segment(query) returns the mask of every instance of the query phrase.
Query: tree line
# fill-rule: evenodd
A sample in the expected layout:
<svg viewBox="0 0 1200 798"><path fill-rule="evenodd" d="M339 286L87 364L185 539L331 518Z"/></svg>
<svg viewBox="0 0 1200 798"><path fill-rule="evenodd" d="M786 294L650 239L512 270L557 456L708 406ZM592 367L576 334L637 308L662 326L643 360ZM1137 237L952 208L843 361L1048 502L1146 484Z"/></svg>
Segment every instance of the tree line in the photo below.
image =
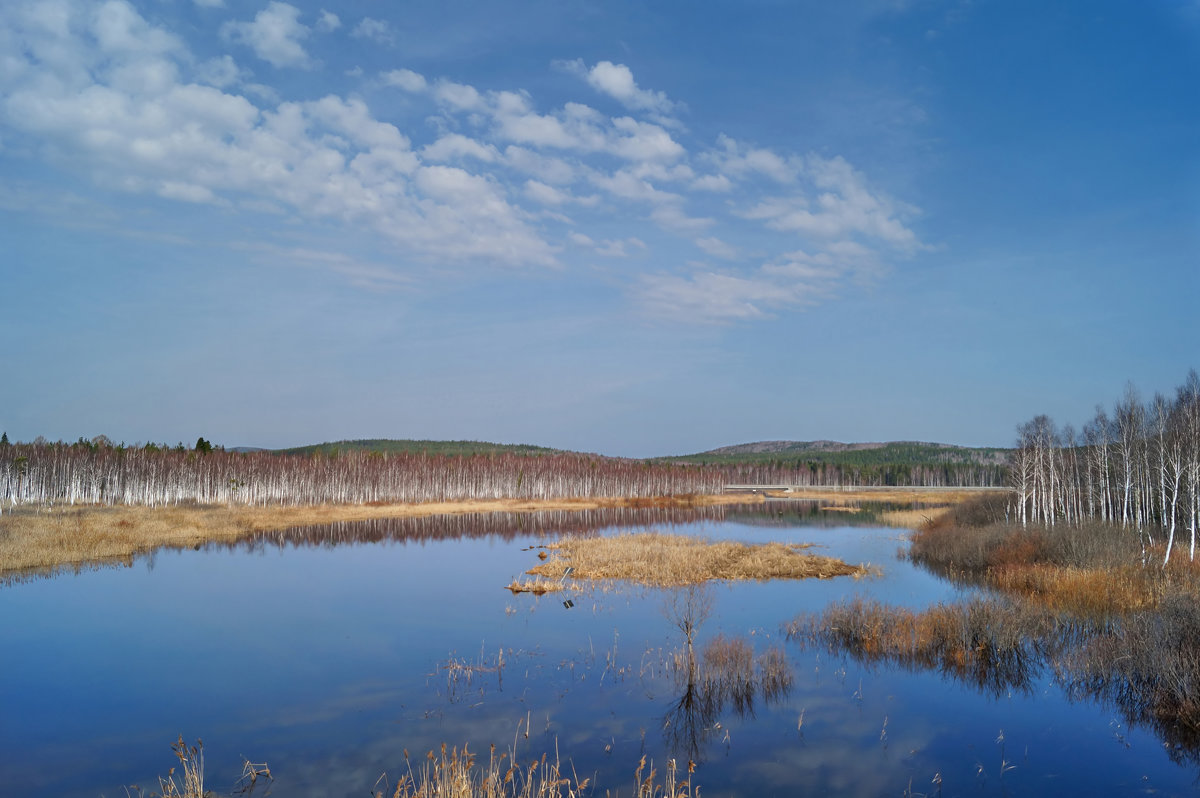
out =
<svg viewBox="0 0 1200 798"><path fill-rule="evenodd" d="M1062 428L1044 414L1018 426L1016 446L1010 457L1010 481L1015 493L1015 513L1022 524L1078 524L1094 519L1138 531L1145 550L1160 544L1165 547L1164 562L1168 562L1182 530L1190 537L1189 557L1194 560L1200 519L1200 378L1194 368L1172 395L1157 394L1147 403L1131 384L1109 412L1101 405L1080 431L1068 424Z"/></svg>
<svg viewBox="0 0 1200 798"><path fill-rule="evenodd" d="M265 452L235 453L207 445L191 450L57 443L0 445L0 499L6 504L121 504L159 506L186 503L239 503L251 505L300 505L326 503L425 502L509 498L542 499L590 497L650 497L720 492L725 478L716 470L684 465L651 464L643 461L569 453L529 456L503 453L463 456L405 453L383 455L353 451L342 455L280 456Z"/></svg>

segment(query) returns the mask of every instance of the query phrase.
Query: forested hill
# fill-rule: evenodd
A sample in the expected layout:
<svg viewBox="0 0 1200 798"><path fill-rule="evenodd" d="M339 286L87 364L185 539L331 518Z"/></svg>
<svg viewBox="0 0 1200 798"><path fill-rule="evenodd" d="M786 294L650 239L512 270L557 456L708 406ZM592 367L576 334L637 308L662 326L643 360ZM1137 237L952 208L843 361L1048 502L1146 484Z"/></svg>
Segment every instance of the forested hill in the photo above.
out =
<svg viewBox="0 0 1200 798"><path fill-rule="evenodd" d="M934 464L1001 465L1006 462L1009 450L1001 448L979 447L966 447L948 444L910 441L886 442L843 443L835 441L821 440L817 441L765 441L726 446L700 453L662 458L673 461L716 464L751 463L786 463L790 464L815 462L849 466L892 464L921 465Z"/></svg>
<svg viewBox="0 0 1200 798"><path fill-rule="evenodd" d="M845 443L830 441L765 441L724 447L690 455L661 458L664 462L688 463L720 468L730 482L768 484L817 485L914 485L937 486L995 486L1005 484L1008 450L999 448L967 447L925 442Z"/></svg>
<svg viewBox="0 0 1200 798"><path fill-rule="evenodd" d="M395 439L364 439L324 443L271 451L276 454L299 455L311 455L317 453L329 455L353 452L363 452L385 454L414 453L455 456L466 456L501 453L521 455L555 454L562 450L523 444L505 444L476 441L460 441Z"/></svg>

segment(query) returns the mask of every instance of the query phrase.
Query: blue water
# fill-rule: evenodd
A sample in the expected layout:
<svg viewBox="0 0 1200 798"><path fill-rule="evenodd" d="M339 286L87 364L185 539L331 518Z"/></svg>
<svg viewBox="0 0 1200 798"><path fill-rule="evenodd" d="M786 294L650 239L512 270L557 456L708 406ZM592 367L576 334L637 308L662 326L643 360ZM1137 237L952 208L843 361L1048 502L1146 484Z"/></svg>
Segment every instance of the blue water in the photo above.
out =
<svg viewBox="0 0 1200 798"><path fill-rule="evenodd" d="M458 519L452 533L422 537L316 545L273 544L164 552L127 566L0 586L0 796L124 796L128 784L152 788L175 762L168 747L179 735L204 741L207 787L226 793L241 771L242 756L271 765L276 796L362 796L405 772L404 749L416 760L443 742L479 750L516 748L522 761L555 751L603 790L631 794L634 768L643 753L661 768L669 757L688 758L663 723L681 693L664 662L683 640L664 614L667 592L639 587L583 591L567 609L561 596L512 596L501 587L538 562L530 546L555 538L553 522L531 531L487 532L489 522ZM962 596L960 589L896 557L905 544L900 530L850 525L831 513L795 513L774 506L769 512L746 510L720 518L674 518L674 530L711 538L815 543L817 552L880 568L877 577L713 585L711 614L699 629L699 645L717 634L747 638L758 653L779 645L793 668L793 688L781 699L741 713L729 706L690 735L699 742L695 779L704 795L868 795L1195 794L1197 769L1176 763L1152 733L1126 727L1114 707L1068 702L1048 675L1023 692L997 698L933 673L870 665L785 641L780 627L798 613L858 594L915 607ZM450 663L475 666L470 680L445 668ZM601 535L640 528L597 524Z"/></svg>

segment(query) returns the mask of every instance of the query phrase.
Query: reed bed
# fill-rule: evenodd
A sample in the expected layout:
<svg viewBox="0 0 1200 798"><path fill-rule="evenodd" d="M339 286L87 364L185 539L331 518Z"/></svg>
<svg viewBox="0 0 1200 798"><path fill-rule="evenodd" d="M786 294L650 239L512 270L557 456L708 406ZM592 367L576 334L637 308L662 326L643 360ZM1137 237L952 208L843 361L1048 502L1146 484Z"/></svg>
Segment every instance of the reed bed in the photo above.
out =
<svg viewBox="0 0 1200 798"><path fill-rule="evenodd" d="M544 578L515 580L504 587L514 594L525 593L536 595L543 595L548 593L565 591L566 587L563 581L556 581Z"/></svg>
<svg viewBox="0 0 1200 798"><path fill-rule="evenodd" d="M1058 627L1050 614L1015 603L979 599L957 604L937 604L921 612L862 598L832 604L821 612L802 614L785 626L787 638L802 644L827 646L830 650L844 652L864 662L892 662L911 668L935 669L997 695L1012 689L1028 689L1032 677L1040 670L1046 641Z"/></svg>
<svg viewBox="0 0 1200 798"><path fill-rule="evenodd" d="M835 558L802 553L808 545L777 543L752 545L731 541L708 541L686 536L651 532L607 537L580 538L556 542L549 547L552 553L548 560L525 573L560 580L571 570L570 577L579 580L619 580L654 586L674 586L693 585L715 580L752 580L826 578L865 575L870 571L861 565L851 565Z"/></svg>
<svg viewBox="0 0 1200 798"><path fill-rule="evenodd" d="M554 760L545 754L526 765L518 763L515 756L504 753L497 754L495 746L491 747L488 762L482 763L464 746L461 750L442 745L440 753L428 752L424 762L414 769L405 751L408 773L400 777L395 787L373 791L372 798L578 798L588 793L589 778L580 779L573 771L569 776L556 754ZM670 760L660 782L658 772L643 757L635 770L633 795L639 798L691 798L699 795L699 790L692 787L689 776L679 773L674 760ZM606 795L621 795L619 791L606 790Z"/></svg>
<svg viewBox="0 0 1200 798"><path fill-rule="evenodd" d="M917 529L943 516L951 510L950 506L938 507L898 510L888 510L880 513L879 520L885 525L898 528Z"/></svg>

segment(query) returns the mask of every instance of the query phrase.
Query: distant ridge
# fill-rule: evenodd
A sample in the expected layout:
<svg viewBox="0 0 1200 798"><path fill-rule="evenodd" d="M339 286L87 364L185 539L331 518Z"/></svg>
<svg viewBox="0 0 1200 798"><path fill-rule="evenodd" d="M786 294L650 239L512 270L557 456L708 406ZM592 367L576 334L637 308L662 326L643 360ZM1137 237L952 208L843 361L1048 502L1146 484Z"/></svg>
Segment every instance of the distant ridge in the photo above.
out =
<svg viewBox="0 0 1200 798"><path fill-rule="evenodd" d="M270 450L277 454L292 455L311 455L317 453L329 455L353 452L382 453L420 453L465 456L480 454L505 453L524 455L553 454L563 450L524 444L507 444L479 441L455 441L399 439L360 439L337 441L283 449Z"/></svg>
<svg viewBox="0 0 1200 798"><path fill-rule="evenodd" d="M846 443L831 440L799 441L774 440L730 445L694 454L664 458L677 461L718 464L771 462L776 461L798 461L850 465L883 464L963 464L1000 465L1005 463L1008 450L994 447L969 447L933 442L907 441Z"/></svg>

